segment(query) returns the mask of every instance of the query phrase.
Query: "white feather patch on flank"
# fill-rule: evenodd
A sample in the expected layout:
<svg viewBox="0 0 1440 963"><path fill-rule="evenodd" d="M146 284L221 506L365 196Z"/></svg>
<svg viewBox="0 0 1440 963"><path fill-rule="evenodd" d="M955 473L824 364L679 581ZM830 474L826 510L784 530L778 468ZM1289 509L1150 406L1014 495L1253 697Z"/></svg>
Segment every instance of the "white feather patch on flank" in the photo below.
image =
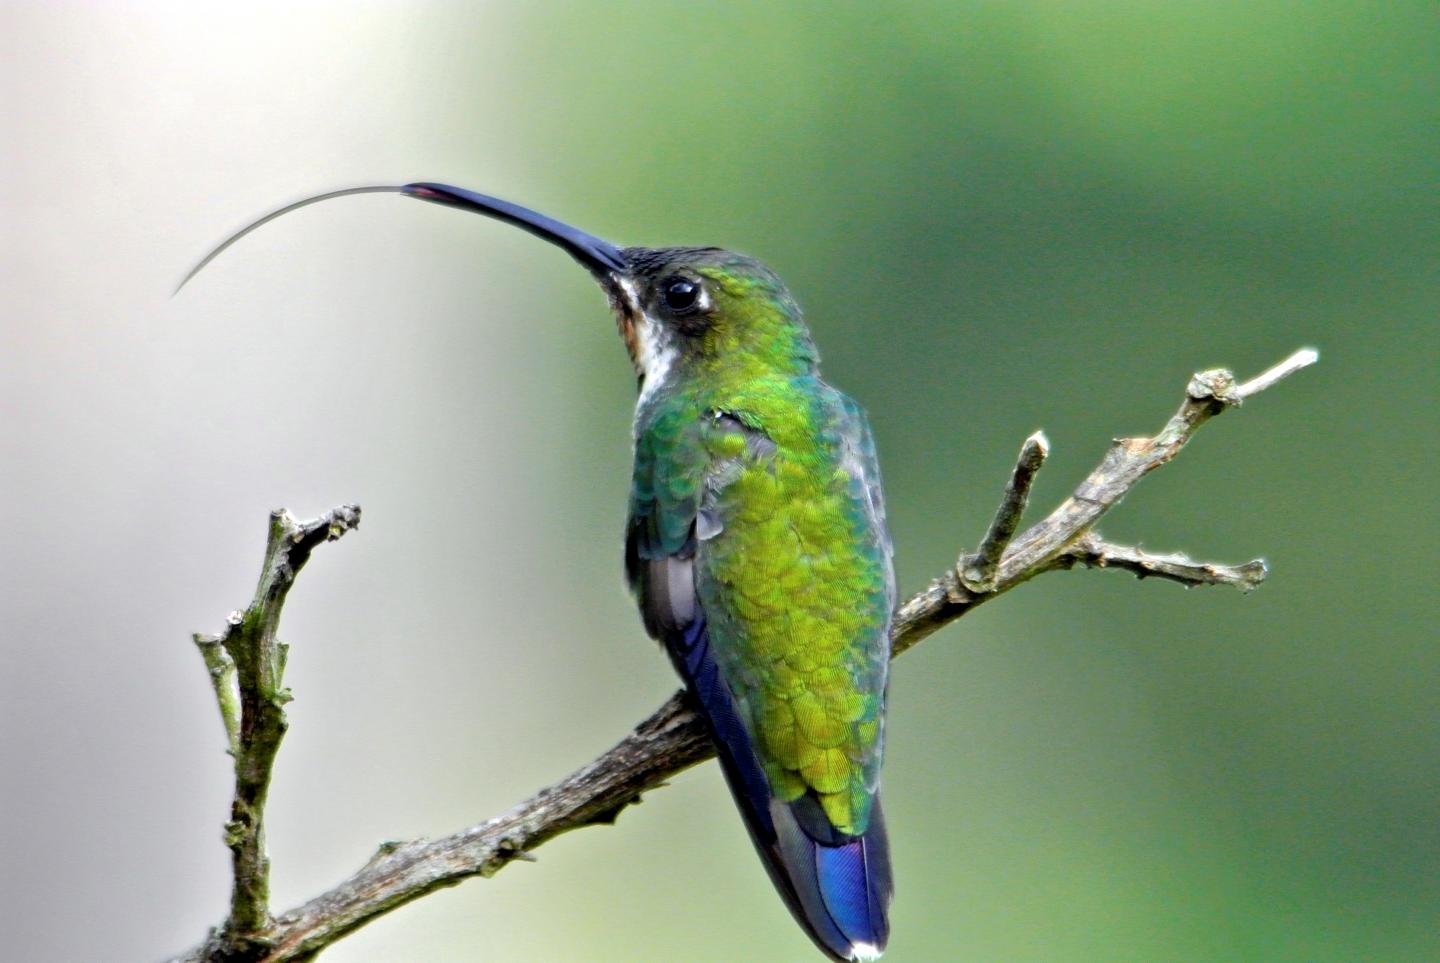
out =
<svg viewBox="0 0 1440 963"><path fill-rule="evenodd" d="M850 953L850 960L855 961L874 961L881 958L882 951L872 944L862 942L853 944Z"/></svg>
<svg viewBox="0 0 1440 963"><path fill-rule="evenodd" d="M666 561L667 592L670 610L675 626L688 626L695 619L695 591L693 569L693 561L671 558Z"/></svg>
<svg viewBox="0 0 1440 963"><path fill-rule="evenodd" d="M637 406L643 406L668 377L678 353L661 324L644 312L639 296L632 281L627 278L621 278L619 284L639 320L636 325L637 360L641 369L641 391Z"/></svg>

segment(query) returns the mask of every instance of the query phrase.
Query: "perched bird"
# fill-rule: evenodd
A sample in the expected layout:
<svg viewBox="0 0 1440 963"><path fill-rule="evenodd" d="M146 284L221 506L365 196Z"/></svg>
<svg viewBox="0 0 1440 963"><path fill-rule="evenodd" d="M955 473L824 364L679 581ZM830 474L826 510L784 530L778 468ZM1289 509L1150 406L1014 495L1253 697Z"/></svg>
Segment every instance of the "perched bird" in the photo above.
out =
<svg viewBox="0 0 1440 963"><path fill-rule="evenodd" d="M498 218L560 246L588 269L607 294L640 384L634 424L634 467L625 537L625 571L648 633L662 643L713 737L723 771L757 851L788 908L821 950L834 960L875 960L885 948L893 883L879 790L895 583L880 478L870 431L860 406L820 379L817 352L799 309L781 279L755 259L709 247L622 248L528 209L491 197L436 183L344 190L301 201L263 218L219 246L185 280L254 227L305 204L351 193L393 192Z"/></svg>

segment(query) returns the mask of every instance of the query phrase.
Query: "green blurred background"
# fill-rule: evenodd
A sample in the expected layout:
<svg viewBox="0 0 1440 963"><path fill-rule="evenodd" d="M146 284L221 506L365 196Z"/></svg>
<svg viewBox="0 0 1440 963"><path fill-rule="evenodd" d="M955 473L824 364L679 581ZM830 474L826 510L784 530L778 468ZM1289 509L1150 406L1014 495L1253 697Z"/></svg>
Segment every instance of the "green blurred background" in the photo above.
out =
<svg viewBox="0 0 1440 963"><path fill-rule="evenodd" d="M172 302L168 290L200 253L253 216L303 194L359 183L442 179L528 203L622 243L715 243L764 257L806 306L831 379L868 406L882 452L903 591L918 589L982 533L1021 439L1044 427L1055 449L1037 498L1047 510L1091 467L1113 435L1152 432L1176 406L1190 371L1223 364L1247 377L1304 344L1320 348L1322 364L1207 427L1180 460L1146 482L1103 526L1110 537L1232 562L1263 554L1274 573L1261 592L1191 591L1097 571L1046 576L936 636L895 665L886 788L899 882L890 961L1426 960L1440 958L1440 657L1434 627L1436 315L1440 305L1440 16L1434 2L947 2L904 4L36 4L0 4L5 226L0 327L0 794L6 955L23 960L152 960L195 943L225 908L227 757L190 631L212 630L249 595L270 507L312 514L348 499L364 504L365 526L307 569L286 616L295 702L270 809L277 907L299 902L354 870L382 839L442 834L497 813L606 748L675 687L621 587L619 552L634 385L602 300L561 253L489 221L389 198L357 197L304 211L244 240ZM364 929L324 957L342 961L814 960L763 875L712 764L685 775L618 821L553 842L530 864L432 896Z"/></svg>

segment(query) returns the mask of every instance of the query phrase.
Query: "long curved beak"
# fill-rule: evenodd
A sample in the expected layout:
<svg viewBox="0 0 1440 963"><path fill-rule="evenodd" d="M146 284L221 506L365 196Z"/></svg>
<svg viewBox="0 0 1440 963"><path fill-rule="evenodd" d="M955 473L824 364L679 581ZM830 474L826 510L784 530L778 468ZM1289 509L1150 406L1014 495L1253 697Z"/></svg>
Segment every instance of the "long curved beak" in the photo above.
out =
<svg viewBox="0 0 1440 963"><path fill-rule="evenodd" d="M482 214L516 226L563 249L604 283L625 272L628 265L621 250L612 244L569 225L519 205L486 195L439 183L418 182L400 186L365 186L329 192L300 200L270 213L233 234L204 257L182 280L176 289L176 294L208 264L242 238L270 221L305 206L338 197L367 193L394 193Z"/></svg>
<svg viewBox="0 0 1440 963"><path fill-rule="evenodd" d="M513 225L560 247L595 274L623 273L628 265L620 249L614 245L579 229L522 206L490 196L442 184L421 182L406 185L399 190L408 196L489 216Z"/></svg>

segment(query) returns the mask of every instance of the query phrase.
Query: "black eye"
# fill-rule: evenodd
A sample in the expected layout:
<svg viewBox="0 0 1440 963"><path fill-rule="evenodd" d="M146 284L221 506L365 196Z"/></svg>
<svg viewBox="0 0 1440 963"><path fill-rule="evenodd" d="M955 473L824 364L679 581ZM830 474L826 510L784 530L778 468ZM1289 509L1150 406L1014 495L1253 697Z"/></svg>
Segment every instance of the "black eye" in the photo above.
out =
<svg viewBox="0 0 1440 963"><path fill-rule="evenodd" d="M667 307L678 316L694 311L700 299L701 287L698 283L682 277L674 277L663 282L662 288L664 301Z"/></svg>

